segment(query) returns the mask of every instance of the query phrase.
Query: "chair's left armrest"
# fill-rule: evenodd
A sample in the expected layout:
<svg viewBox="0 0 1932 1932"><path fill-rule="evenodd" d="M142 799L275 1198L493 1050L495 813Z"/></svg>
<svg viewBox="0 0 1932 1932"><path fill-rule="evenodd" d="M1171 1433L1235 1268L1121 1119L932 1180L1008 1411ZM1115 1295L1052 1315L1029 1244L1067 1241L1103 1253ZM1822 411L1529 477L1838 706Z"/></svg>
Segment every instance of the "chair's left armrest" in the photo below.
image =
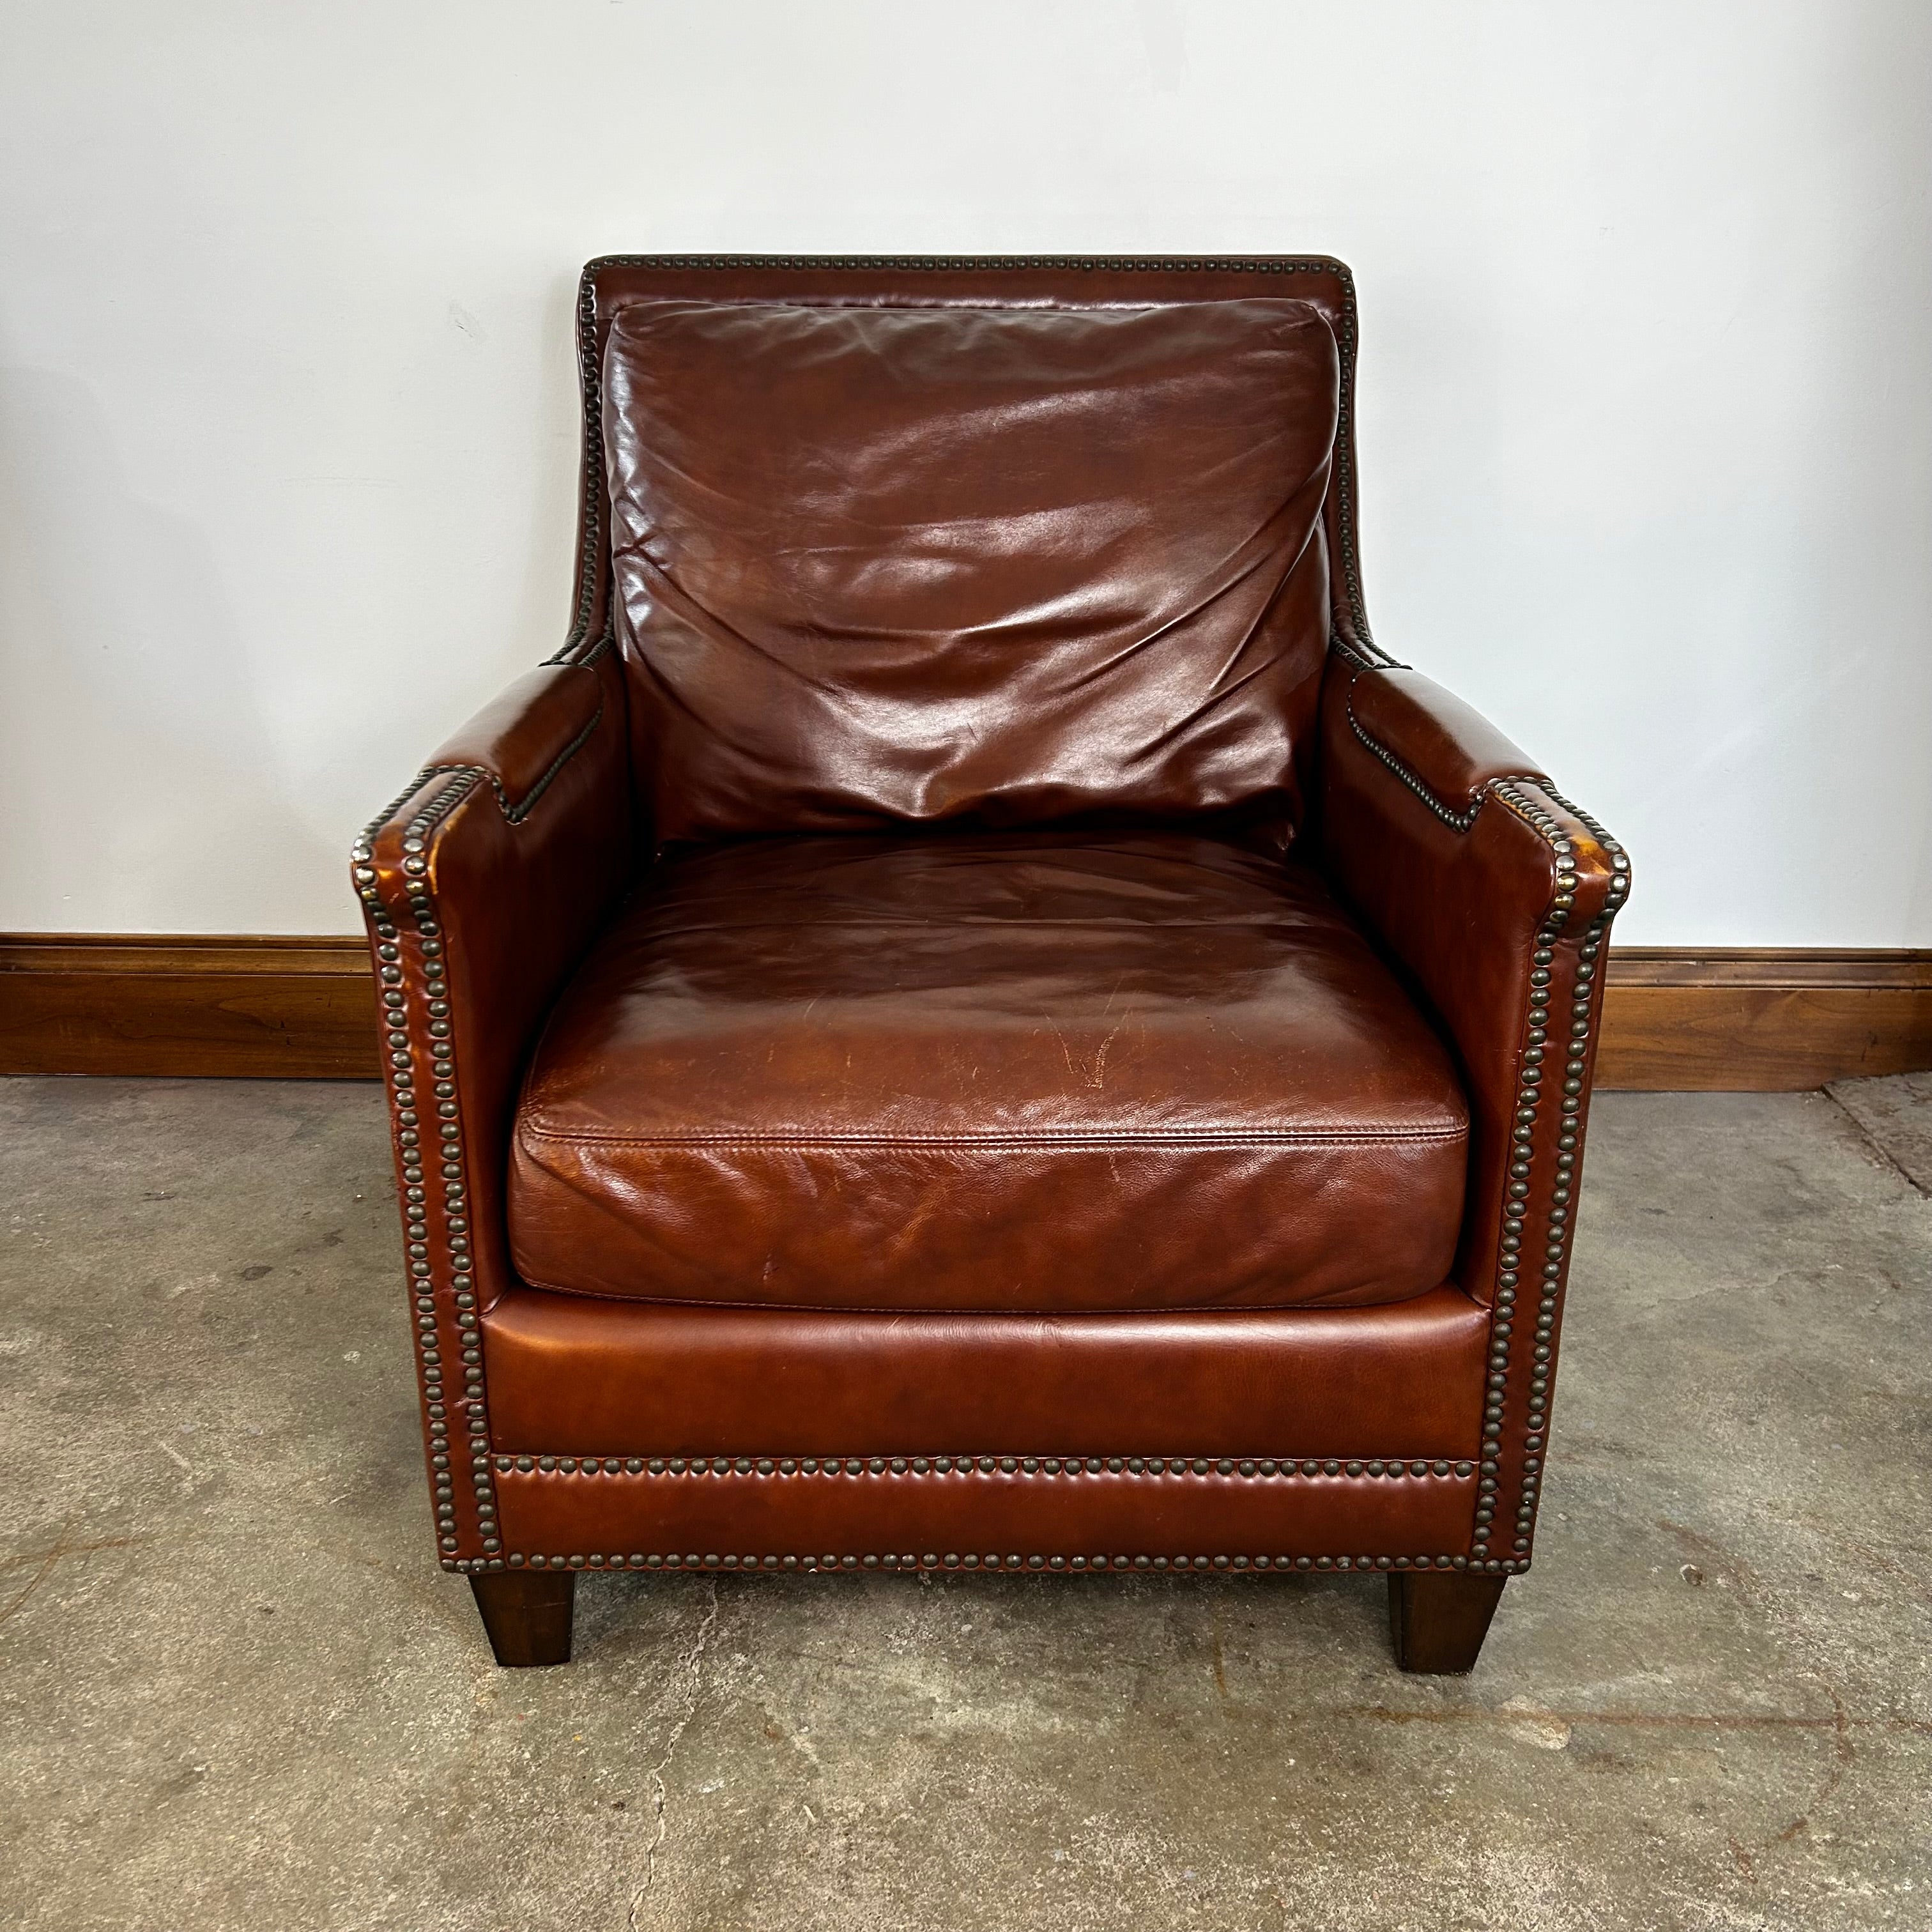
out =
<svg viewBox="0 0 1932 1932"><path fill-rule="evenodd" d="M351 862L374 958L440 1548L446 1568L501 1568L490 1484L479 1317L513 1282L503 1202L512 1116L528 1054L560 987L628 882L632 863L632 794L621 668L608 650L586 661L548 665L526 676L458 734L355 844Z"/></svg>

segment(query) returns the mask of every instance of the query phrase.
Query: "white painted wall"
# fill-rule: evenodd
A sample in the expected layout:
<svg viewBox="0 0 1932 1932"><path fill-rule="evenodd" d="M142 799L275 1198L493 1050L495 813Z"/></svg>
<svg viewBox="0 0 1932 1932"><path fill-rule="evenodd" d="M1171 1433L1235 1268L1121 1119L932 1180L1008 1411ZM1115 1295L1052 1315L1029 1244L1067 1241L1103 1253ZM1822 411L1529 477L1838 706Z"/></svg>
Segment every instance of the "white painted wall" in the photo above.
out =
<svg viewBox="0 0 1932 1932"><path fill-rule="evenodd" d="M1922 0L344 0L276 6L237 0L0 0L0 929L351 931L344 853L353 832L450 727L563 635L576 438L570 297L581 260L604 250L1333 251L1355 266L1364 303L1363 457L1370 608L1382 641L1485 708L1632 847L1640 888L1619 934L1631 943L1883 946L1932 943L1932 8Z"/></svg>

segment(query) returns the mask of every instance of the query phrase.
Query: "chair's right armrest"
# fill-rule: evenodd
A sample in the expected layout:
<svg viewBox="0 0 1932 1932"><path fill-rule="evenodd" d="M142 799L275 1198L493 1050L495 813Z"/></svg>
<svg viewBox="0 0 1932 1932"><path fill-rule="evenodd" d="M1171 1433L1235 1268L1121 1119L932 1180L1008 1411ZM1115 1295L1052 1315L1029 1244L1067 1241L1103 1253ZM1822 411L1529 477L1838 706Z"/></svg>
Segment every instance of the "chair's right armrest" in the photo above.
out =
<svg viewBox="0 0 1932 1932"><path fill-rule="evenodd" d="M351 862L374 957L440 1550L446 1567L470 1570L502 1567L488 1460L490 1445L478 1319L513 1282L504 1202L512 1118L527 1055L566 977L628 884L632 866L632 794L622 668L609 650L531 672L458 734L356 844Z"/></svg>
<svg viewBox="0 0 1932 1932"><path fill-rule="evenodd" d="M1526 1007L1546 1002L1559 955L1592 945L1582 980L1586 990L1601 980L1595 954L1629 885L1629 866L1620 846L1558 794L1538 766L1479 714L1426 677L1404 667L1373 665L1332 651L1322 692L1318 827L1321 862L1331 881L1406 969L1450 1036L1478 1101L1507 1114L1514 1106L1523 1052L1536 1069L1556 1052L1540 1027L1532 1040L1526 1029Z"/></svg>
<svg viewBox="0 0 1932 1932"><path fill-rule="evenodd" d="M1540 1484L1602 993L1608 926L1629 889L1629 865L1620 847L1555 790L1534 765L1477 714L1418 674L1332 649L1322 687L1317 811L1318 852L1328 878L1406 973L1457 1057L1470 1108L1472 1156L1455 1277L1465 1292L1493 1310L1480 1442L1479 1501L1469 1563L1492 1574L1527 1568Z"/></svg>

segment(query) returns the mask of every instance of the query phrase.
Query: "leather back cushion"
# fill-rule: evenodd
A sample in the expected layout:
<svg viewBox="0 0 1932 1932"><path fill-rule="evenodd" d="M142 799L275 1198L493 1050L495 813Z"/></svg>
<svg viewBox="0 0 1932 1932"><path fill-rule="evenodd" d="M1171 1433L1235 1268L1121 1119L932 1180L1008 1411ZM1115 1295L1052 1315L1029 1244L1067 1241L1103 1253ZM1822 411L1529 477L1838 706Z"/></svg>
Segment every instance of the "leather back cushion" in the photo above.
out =
<svg viewBox="0 0 1932 1932"><path fill-rule="evenodd" d="M1319 524L1336 422L1337 350L1325 320L1304 302L1256 299L1095 308L641 302L617 313L606 349L604 412L617 622L628 667L638 778L659 844L740 834L961 823L1000 827L1218 814L1285 848L1300 814L1295 757L1310 741L1328 629L1328 566Z"/></svg>

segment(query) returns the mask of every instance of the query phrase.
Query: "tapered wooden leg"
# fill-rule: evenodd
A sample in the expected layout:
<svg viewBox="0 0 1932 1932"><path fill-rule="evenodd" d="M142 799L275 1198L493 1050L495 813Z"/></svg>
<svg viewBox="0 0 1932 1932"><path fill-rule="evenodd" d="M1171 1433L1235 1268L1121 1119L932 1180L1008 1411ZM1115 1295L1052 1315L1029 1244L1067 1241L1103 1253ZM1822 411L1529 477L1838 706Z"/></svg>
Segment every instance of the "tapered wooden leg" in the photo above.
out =
<svg viewBox="0 0 1932 1932"><path fill-rule="evenodd" d="M1396 1664L1405 1672L1430 1674L1466 1674L1474 1666L1507 1577L1409 1572L1391 1574L1388 1578L1390 1625Z"/></svg>
<svg viewBox="0 0 1932 1932"><path fill-rule="evenodd" d="M571 1656L575 1572L548 1570L539 1573L493 1573L471 1576L470 1585L497 1664L513 1669L567 1664Z"/></svg>

